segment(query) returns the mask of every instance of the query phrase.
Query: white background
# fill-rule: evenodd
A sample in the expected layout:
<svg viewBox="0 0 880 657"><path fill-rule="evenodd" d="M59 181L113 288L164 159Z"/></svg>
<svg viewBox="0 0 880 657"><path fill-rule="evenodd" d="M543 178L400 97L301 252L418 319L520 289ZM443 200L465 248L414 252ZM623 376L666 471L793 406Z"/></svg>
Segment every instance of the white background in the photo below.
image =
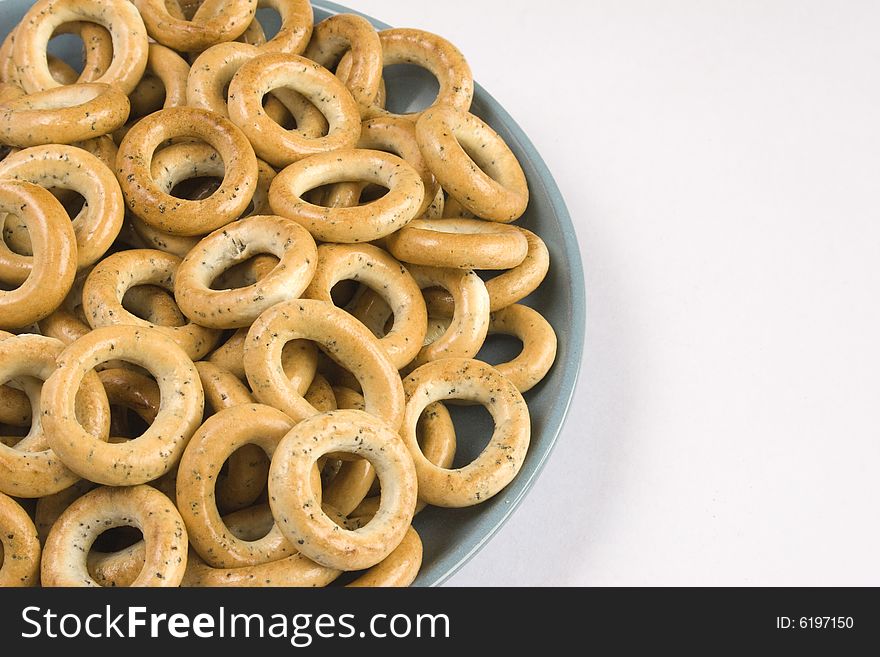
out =
<svg viewBox="0 0 880 657"><path fill-rule="evenodd" d="M396 26L425 28L450 38L466 55L477 79L507 108L533 140L557 179L574 218L586 271L588 304L586 352L574 406L556 451L533 491L497 537L450 581L455 585L880 585L880 189L880 4L870 2L734 0L722 1L349 0L354 7Z"/></svg>

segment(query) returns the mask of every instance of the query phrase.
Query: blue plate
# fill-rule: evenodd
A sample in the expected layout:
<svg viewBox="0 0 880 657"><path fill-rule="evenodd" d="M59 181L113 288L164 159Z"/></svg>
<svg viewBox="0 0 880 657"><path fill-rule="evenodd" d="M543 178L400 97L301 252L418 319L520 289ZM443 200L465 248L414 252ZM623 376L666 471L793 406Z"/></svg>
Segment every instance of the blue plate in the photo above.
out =
<svg viewBox="0 0 880 657"><path fill-rule="evenodd" d="M551 269L542 287L524 302L543 314L557 331L559 342L557 362L544 381L525 395L531 412L532 434L530 450L520 474L503 492L482 505L461 510L428 508L417 517L415 525L423 540L425 550L423 566L415 585L428 586L441 584L480 550L510 516L534 484L560 433L574 390L582 355L585 329L585 297L583 272L575 231L561 194L550 172L535 148L510 115L481 86L477 85L471 111L492 126L508 144L519 160L529 182L530 202L527 212L517 223L539 234L547 244L551 255ZM419 109L429 105L437 90L437 83L427 72L408 66L393 66L385 70L390 110L401 112ZM486 412L478 407L451 407L458 431L459 452L455 465L465 464L483 449L491 432L491 423ZM19 20L33 3L26 0L0 0L0 34L5 35ZM491 338L478 357L489 362L500 362L514 355L515 345L500 336ZM72 63L80 61L79 43L74 37L63 36L53 40L51 51ZM358 13L331 2L313 1L316 22L336 13ZM259 16L271 35L277 27L277 15L260 10ZM390 26L365 15L380 30ZM455 42L455 35L444 35Z"/></svg>

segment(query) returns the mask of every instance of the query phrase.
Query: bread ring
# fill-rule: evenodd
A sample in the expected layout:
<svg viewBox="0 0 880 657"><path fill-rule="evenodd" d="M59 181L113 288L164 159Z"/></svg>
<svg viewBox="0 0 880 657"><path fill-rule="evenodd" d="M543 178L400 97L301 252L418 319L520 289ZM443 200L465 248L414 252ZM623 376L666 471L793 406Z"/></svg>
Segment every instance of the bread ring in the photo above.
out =
<svg viewBox="0 0 880 657"><path fill-rule="evenodd" d="M508 223L518 218L525 212L529 198L527 181L517 158L496 132L479 118L463 110L457 110L451 107L436 107L425 112L416 125L416 136L424 158L446 192L460 202L462 206L479 217L498 222Z"/></svg>
<svg viewBox="0 0 880 657"><path fill-rule="evenodd" d="M302 554L325 566L342 570L356 570L370 567L383 560L401 543L411 522L416 502L415 472L411 459L397 433L382 421L364 412L353 410L338 410L308 418L295 426L276 447L269 478L270 505L278 527ZM383 494L379 513L365 526L355 531L342 529L323 513L312 489L309 476L310 471L320 456L335 451L351 452L369 460L375 469L382 484Z"/></svg>
<svg viewBox="0 0 880 657"><path fill-rule="evenodd" d="M154 324L131 313L123 307L122 300L130 288L146 284L156 285L173 292L176 277L181 262L177 257L160 251L144 249L121 251L101 261L87 277L83 291L83 307L90 325L94 328L119 325L138 326L154 329L168 336L187 353L191 359L197 360L206 355L214 348L220 336L218 331L192 323L181 326L165 326Z"/></svg>
<svg viewBox="0 0 880 657"><path fill-rule="evenodd" d="M157 152L153 158L151 165L151 173L159 188L169 194L177 187L192 178L208 177L222 179L225 174L225 167L216 150L204 143L185 142L172 145ZM194 247L203 236L186 237L161 231L135 217L131 217L131 222L137 234L154 247L182 258ZM269 213L268 193L270 185L276 174L268 164L258 159L258 174L256 187L250 204L242 216L250 216ZM186 196L191 200L201 200L208 197L217 190L212 180L203 193L196 189L193 194Z"/></svg>
<svg viewBox="0 0 880 657"><path fill-rule="evenodd" d="M186 88L188 105L208 109L228 118L229 112L227 104L228 88L235 74L244 64L260 54L260 49L243 43L229 42L213 46L202 53L193 64ZM294 116L297 131L307 138L314 139L323 136L327 128L327 122L320 110L298 93L290 89L275 89L267 99L266 113L271 112L267 102L274 100Z"/></svg>
<svg viewBox="0 0 880 657"><path fill-rule="evenodd" d="M384 116L365 121L362 125L362 130L358 148L381 150L397 155L409 163L418 173L422 180L425 191L423 202L416 215L418 218L428 212L430 206L442 192L440 185L422 156L415 134L415 125L409 120L391 116Z"/></svg>
<svg viewBox="0 0 880 657"><path fill-rule="evenodd" d="M34 524L25 510L10 497L0 492L0 587L30 587L37 583L39 573L41 556L40 544Z"/></svg>
<svg viewBox="0 0 880 657"><path fill-rule="evenodd" d="M447 359L429 363L419 368L403 381L407 395L407 411L401 434L414 459L419 481L419 497L433 505L456 508L475 505L485 501L500 492L518 473L524 461L530 442L530 419L527 405L514 384L486 363L466 359ZM417 440L416 425L426 406L432 402L445 399L460 399L482 403L495 419L495 430L486 448L471 464L454 470L439 467L429 461L422 452Z"/></svg>
<svg viewBox="0 0 880 657"><path fill-rule="evenodd" d="M106 253L120 232L124 216L124 203L121 191L113 173L100 160L83 149L72 146L54 145L28 148L11 155L0 162L0 177L21 180L43 186L74 191L85 197L85 205L73 220L73 230L76 238L77 266L82 269L95 263Z"/></svg>
<svg viewBox="0 0 880 657"><path fill-rule="evenodd" d="M80 478L67 467L48 445L39 414L34 414L31 428L27 436L13 447L0 444L0 492L24 498L37 498L56 493L76 483ZM56 360L65 347L60 341L38 335L23 335L12 339L0 341L0 382L4 383L20 377L33 377L39 381L32 402L35 409L40 407L40 385L56 370ZM83 386L76 396L75 411L82 422L84 430L95 440L107 441L110 424L110 410L107 397L96 375L91 373L83 381Z"/></svg>
<svg viewBox="0 0 880 657"><path fill-rule="evenodd" d="M271 458L281 440L294 425L293 421L283 413L272 408L256 404L245 404L228 408L210 417L194 435L182 457L177 483L177 500L193 546L202 558L211 566L230 568L269 562L292 555L297 551L277 528L273 528L261 539L254 541L244 541L233 535L223 523L216 505L214 487L222 465L232 453L244 445L253 444L258 446Z"/></svg>
<svg viewBox="0 0 880 657"><path fill-rule="evenodd" d="M427 325L427 314L419 287L407 270L383 250L368 244L353 245L325 244L318 248L318 266L315 275L303 296L333 304L331 290L340 280L354 280L370 287L380 293L393 311L394 323L390 330L379 342L396 368L400 369L407 365L417 355L423 344Z"/></svg>
<svg viewBox="0 0 880 657"><path fill-rule="evenodd" d="M73 313L69 311L62 306L38 323L41 334L50 337L57 339L66 345L70 344L89 332L91 328L88 324L83 322Z"/></svg>
<svg viewBox="0 0 880 657"><path fill-rule="evenodd" d="M208 233L239 217L246 209L254 194L258 173L258 165L253 149L244 134L229 121L207 110L180 107L162 110L140 120L128 133L119 146L116 172L129 209L142 220L155 228L178 235L199 235ZM225 175L220 188L208 198L200 201L190 201L176 198L161 189L151 174L150 163L159 145L166 139L192 137L205 141L215 149L223 160Z"/></svg>
<svg viewBox="0 0 880 657"><path fill-rule="evenodd" d="M360 134L360 114L351 94L335 76L314 62L296 55L280 53L269 53L252 59L240 67L229 85L228 108L230 118L247 135L259 156L274 166L285 166L310 155L354 147ZM267 116L262 106L263 99L266 94L279 88L292 89L300 93L320 110L329 123L329 130L325 136L312 138L284 129Z"/></svg>
<svg viewBox="0 0 880 657"><path fill-rule="evenodd" d="M293 340L284 346L281 357L282 367L291 384L298 394L305 394L311 384L317 369L318 351L314 344L308 340ZM247 381L243 360L245 343L248 330L243 328L238 330L222 345L215 350L209 357L210 362L230 372L242 381Z"/></svg>
<svg viewBox="0 0 880 657"><path fill-rule="evenodd" d="M34 255L30 271L22 276L10 262L12 253L0 243L0 279L11 282L24 281L19 288L9 291L0 290L0 328L19 328L42 319L59 307L72 286L76 272L77 251L75 234L69 218L61 205L48 191L30 183L10 180L0 180L0 213L15 213L26 225L32 241Z"/></svg>
<svg viewBox="0 0 880 657"><path fill-rule="evenodd" d="M33 93L60 86L52 77L47 65L46 54L49 40L59 26L69 22L82 21L99 24L108 30L112 39L113 59L104 74L92 81L114 85L124 94L130 93L141 78L146 67L148 52L147 33L141 16L132 4L123 0L38 0L24 17L16 30L13 52L18 78L27 93Z"/></svg>
<svg viewBox="0 0 880 657"><path fill-rule="evenodd" d="M269 199L274 213L293 219L305 227L317 240L350 243L370 241L389 235L414 219L420 208L424 197L424 186L418 172L404 160L392 154L372 150L350 149L310 156L289 166L277 175L270 188ZM360 207L328 208L314 205L302 199L305 192L323 185L353 180L374 183L390 189L384 197Z"/></svg>
<svg viewBox="0 0 880 657"><path fill-rule="evenodd" d="M102 553L91 550L88 556L88 571L101 586L117 587L130 586L142 570L145 560L146 547L144 541L140 541L123 550L110 553ZM224 516L223 521L236 536L245 540L252 540L263 535L270 529L274 522L267 504L252 507ZM187 562L187 574L182 585L186 585L186 580L191 567L197 564L205 569L209 569L193 550L189 550Z"/></svg>
<svg viewBox="0 0 880 657"><path fill-rule="evenodd" d="M169 338L155 330L129 326L97 328L67 348L58 360L59 367L44 385L41 406L44 428L51 447L72 470L89 479L107 485L134 485L156 479L173 468L202 418L204 399L202 387L196 369L185 353ZM99 442L86 432L77 420L73 411L73 395L86 373L96 366L115 358L139 365L151 373L159 385L161 396L159 411L155 421L141 437L122 444L108 444Z"/></svg>
<svg viewBox="0 0 880 657"><path fill-rule="evenodd" d="M324 587L331 583L342 573L338 570L324 567L299 554L268 563L229 569L215 569L206 564L193 552L182 586L187 587L307 587Z"/></svg>
<svg viewBox="0 0 880 657"><path fill-rule="evenodd" d="M65 34L77 34L82 38L85 60L82 74L78 73L62 60L47 53L47 65L53 79L61 85L79 82L93 82L105 73L112 61L113 52L112 37L104 27L91 22L77 21L63 24L54 29L53 35ZM14 58L15 29L9 32L0 49L0 81L20 85Z"/></svg>
<svg viewBox="0 0 880 657"><path fill-rule="evenodd" d="M440 85L437 97L428 109L440 106L448 106L466 111L470 108L474 91L474 82L470 67L462 54L453 44L439 36L422 30L402 28L380 30L379 35L383 53L383 67L398 64L413 64L426 69L434 75ZM385 110L383 102L374 104L365 114L364 119L386 116L404 118L416 122L424 110L400 115ZM345 62L336 71L343 81L347 83L349 63Z"/></svg>
<svg viewBox="0 0 880 657"><path fill-rule="evenodd" d="M79 35L83 43L84 59L82 73L77 74L76 82L92 82L97 80L106 73L112 63L114 53L112 35L104 26L88 21L76 21L78 22L62 24L55 30L55 34L71 33Z"/></svg>
<svg viewBox="0 0 880 657"><path fill-rule="evenodd" d="M528 253L520 265L487 281L486 286L490 299L490 311L496 312L522 300L538 288L548 272L550 263L549 252L542 239L534 233L523 228L517 227L525 236L528 243ZM432 289L425 292L426 303L442 316L452 317L454 302L450 294Z"/></svg>
<svg viewBox="0 0 880 657"><path fill-rule="evenodd" d="M244 351L244 364L246 373L255 397L262 402L284 411L297 422L317 413L314 407L306 401L291 383L281 366L281 353L284 345L295 338L313 340L330 356L349 370L359 381L364 391L366 411L387 421L392 428L399 427L402 415L402 391L398 373L375 338L363 325L343 311L327 303L311 300L301 299L278 304L263 313L254 323L248 333Z"/></svg>
<svg viewBox="0 0 880 657"><path fill-rule="evenodd" d="M143 319L150 324L169 327L179 327L185 325L187 321L171 294L161 287L153 285L138 285L127 290L122 301L123 308L129 312Z"/></svg>
<svg viewBox="0 0 880 657"><path fill-rule="evenodd" d="M258 9L274 9L280 16L281 24L279 30L274 37L260 46L261 52L276 52L300 54L305 50L313 34L314 13L311 4L308 0L258 0Z"/></svg>
<svg viewBox="0 0 880 657"><path fill-rule="evenodd" d="M346 587L384 587L409 587L417 576L422 564L423 550L421 539L413 527L409 527L401 543L386 558L349 584Z"/></svg>
<svg viewBox="0 0 880 657"><path fill-rule="evenodd" d="M434 286L440 286L450 292L454 299L454 314L447 330L437 339L424 346L412 363L411 367L448 357L470 358L476 355L483 344L488 331L489 321L489 298L485 283L472 271L445 269L410 265L409 271L422 289Z"/></svg>
<svg viewBox="0 0 880 657"><path fill-rule="evenodd" d="M118 149L111 136L105 135L74 143L73 145L86 151L97 158L113 172L115 168L116 157Z"/></svg>
<svg viewBox="0 0 880 657"><path fill-rule="evenodd" d="M296 222L276 216L253 216L219 229L199 242L180 264L175 280L175 294L185 315L203 326L226 329L250 326L263 311L283 301L298 298L309 284L314 274L318 259L316 246L310 234ZM211 290L210 285L223 271L236 264L263 253L270 253L281 261L268 275L251 285L235 289Z"/></svg>
<svg viewBox="0 0 880 657"><path fill-rule="evenodd" d="M186 90L190 69L189 64L173 50L158 43L149 43L147 66L144 76L133 94L137 93L141 85L154 78L159 80L164 90L164 99L159 107L144 111L142 115L148 114L162 107L166 108L186 106L187 102Z"/></svg>
<svg viewBox="0 0 880 657"><path fill-rule="evenodd" d="M519 338L523 344L522 352L511 361L493 366L508 379L523 393L529 390L543 379L552 366L556 356L557 340L556 335L552 327L542 315L531 308L520 304L514 304L491 314L490 321L489 334L507 334Z"/></svg>
<svg viewBox="0 0 880 657"><path fill-rule="evenodd" d="M365 18L352 14L337 14L322 21L316 25L310 42L303 55L331 71L338 63L344 53L351 52L351 65L347 73L345 84L358 104L363 116L374 104L382 78L383 64L383 54L381 41L375 29Z"/></svg>
<svg viewBox="0 0 880 657"><path fill-rule="evenodd" d="M253 21L257 7L253 0L208 0L200 5L192 20L171 16L164 0L132 0L142 16L148 35L165 46L181 52L200 52L220 41L231 41L239 37Z"/></svg>
<svg viewBox="0 0 880 657"><path fill-rule="evenodd" d="M88 572L87 559L90 548L99 535L108 529L124 526L135 526L143 532L145 547L145 564L131 586L175 587L179 585L185 572L187 560L187 538L186 529L178 511L167 497L150 486L141 485L121 488L102 487L85 494L64 511L53 526L46 541L42 563L42 582L44 586L100 586Z"/></svg>
<svg viewBox="0 0 880 657"><path fill-rule="evenodd" d="M427 460L440 468L452 468L456 452L457 444L455 428L451 417L445 405L441 402L434 402L427 406L418 421L416 427L417 440L422 453ZM352 517L374 516L377 511L380 503L378 482L374 482L368 493L373 497L366 497L348 514ZM415 514L419 513L427 506L427 502L420 498L417 504ZM330 496L328 490L326 496L329 502Z"/></svg>
<svg viewBox="0 0 880 657"><path fill-rule="evenodd" d="M363 121L361 135L357 146L361 149L372 149L388 152L398 156L406 161L420 174L425 190L425 195L416 216L422 217L431 210L433 205L439 203L439 208L433 209L433 215L442 216L443 193L438 182L430 170L421 154L415 135L415 126L411 120L390 116L386 116ZM361 195L366 185L360 182L334 184L323 204L329 207L351 207L359 204Z"/></svg>
<svg viewBox="0 0 880 657"><path fill-rule="evenodd" d="M404 262L420 265L461 269L498 270L510 269L522 263L528 253L528 243L523 233L516 227L473 219L440 219L436 220L415 220L387 238L386 246L394 256Z"/></svg>
<svg viewBox="0 0 880 657"><path fill-rule="evenodd" d="M67 144L107 134L124 124L129 115L129 102L127 97L115 87L98 83L83 83L40 91L12 100L5 101L0 108L0 143L17 147L27 147L48 144Z"/></svg>
<svg viewBox="0 0 880 657"><path fill-rule="evenodd" d="M269 462L263 450L256 445L249 444L241 447L229 457L227 475L218 477L215 492L218 508L225 511L237 511L253 505L264 490L269 468ZM206 397L206 405L216 413L227 408L243 404L253 404L254 400L249 391L239 379L229 372L207 361L201 361L196 364Z"/></svg>

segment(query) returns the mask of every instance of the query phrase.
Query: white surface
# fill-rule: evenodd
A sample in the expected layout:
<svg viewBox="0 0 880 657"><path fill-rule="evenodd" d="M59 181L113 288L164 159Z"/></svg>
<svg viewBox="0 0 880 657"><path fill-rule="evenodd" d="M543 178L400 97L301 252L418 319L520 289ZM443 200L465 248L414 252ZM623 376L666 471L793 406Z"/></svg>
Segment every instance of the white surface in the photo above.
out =
<svg viewBox="0 0 880 657"><path fill-rule="evenodd" d="M354 6L394 25L426 28L453 40L468 57L477 78L518 120L552 169L574 216L586 269L588 296L587 351L576 401L558 447L533 492L497 537L450 582L455 585L737 585L880 584L877 471L880 466L880 168L880 5L871 2L693 1L433 0L350 0Z"/></svg>

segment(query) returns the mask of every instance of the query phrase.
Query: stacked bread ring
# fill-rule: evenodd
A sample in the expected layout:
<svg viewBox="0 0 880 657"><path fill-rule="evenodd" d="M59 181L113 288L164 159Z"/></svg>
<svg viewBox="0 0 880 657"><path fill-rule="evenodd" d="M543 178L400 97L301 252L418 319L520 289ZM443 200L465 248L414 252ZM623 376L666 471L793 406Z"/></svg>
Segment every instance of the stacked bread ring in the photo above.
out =
<svg viewBox="0 0 880 657"><path fill-rule="evenodd" d="M556 332L538 312L520 302L537 289L549 269L549 252L539 236L514 224L528 206L527 180L513 152L490 126L469 111L474 88L470 67L456 47L439 36L410 28L379 31L357 15L336 15L315 25L308 1L39 0L0 46L0 380L0 586L326 586L405 586L414 582L422 562L422 544L412 520L426 505L455 508L479 505L504 490L522 468L532 431L524 393L544 379L556 356ZM387 110L382 67L405 62L427 68L441 83L436 102L419 112L399 115ZM484 450L471 463L455 467L456 433L446 402L483 404L496 424ZM489 334L510 334L524 343L520 356L495 366L476 359ZM82 73L46 53L50 38L61 33L79 34L86 45ZM282 29L270 39L255 13L258 6L278 10Z"/></svg>

